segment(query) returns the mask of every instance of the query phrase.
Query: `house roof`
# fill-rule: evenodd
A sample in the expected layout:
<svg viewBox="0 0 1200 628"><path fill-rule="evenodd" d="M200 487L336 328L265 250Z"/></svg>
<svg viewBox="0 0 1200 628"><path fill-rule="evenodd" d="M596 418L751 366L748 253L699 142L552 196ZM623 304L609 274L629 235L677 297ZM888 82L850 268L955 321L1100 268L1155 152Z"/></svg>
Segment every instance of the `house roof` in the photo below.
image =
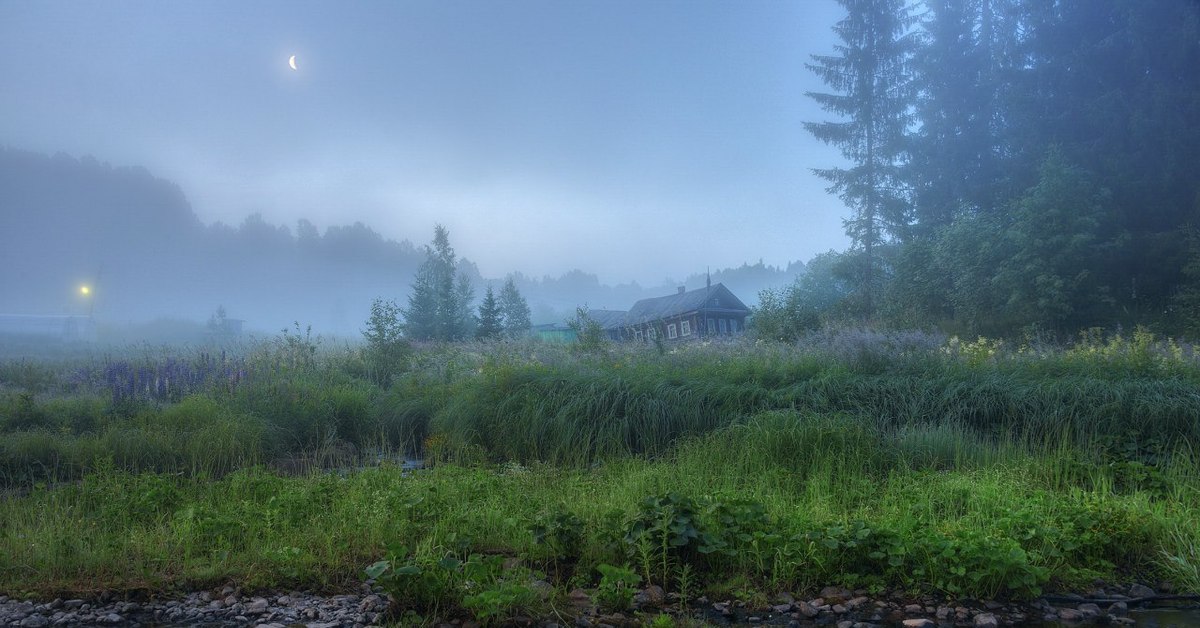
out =
<svg viewBox="0 0 1200 628"><path fill-rule="evenodd" d="M748 308L720 282L709 287L658 297L643 299L635 303L626 316L627 325L657 320L707 308L712 309L737 310L749 312Z"/></svg>
<svg viewBox="0 0 1200 628"><path fill-rule="evenodd" d="M587 312L589 317L600 325L604 329L614 329L620 327L625 324L628 312L624 311L604 310L592 309Z"/></svg>

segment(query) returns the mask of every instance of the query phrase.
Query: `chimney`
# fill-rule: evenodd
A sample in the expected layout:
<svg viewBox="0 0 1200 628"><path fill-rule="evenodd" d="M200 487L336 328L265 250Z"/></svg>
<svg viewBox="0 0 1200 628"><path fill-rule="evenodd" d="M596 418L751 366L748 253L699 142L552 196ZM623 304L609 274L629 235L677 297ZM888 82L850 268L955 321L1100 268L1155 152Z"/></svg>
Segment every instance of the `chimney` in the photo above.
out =
<svg viewBox="0 0 1200 628"><path fill-rule="evenodd" d="M679 286L678 289L678 294L684 294L686 289L685 286Z"/></svg>

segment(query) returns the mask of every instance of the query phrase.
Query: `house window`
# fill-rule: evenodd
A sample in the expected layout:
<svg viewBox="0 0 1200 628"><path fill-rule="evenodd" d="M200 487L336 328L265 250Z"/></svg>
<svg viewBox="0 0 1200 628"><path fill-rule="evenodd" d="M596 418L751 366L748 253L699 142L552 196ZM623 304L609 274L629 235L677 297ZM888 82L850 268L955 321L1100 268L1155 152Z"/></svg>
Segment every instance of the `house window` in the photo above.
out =
<svg viewBox="0 0 1200 628"><path fill-rule="evenodd" d="M656 329L652 326L647 328L646 332L648 340L654 340L656 337Z"/></svg>
<svg viewBox="0 0 1200 628"><path fill-rule="evenodd" d="M738 323L737 319L730 319L729 324L731 334L732 333L736 333L738 330Z"/></svg>
<svg viewBox="0 0 1200 628"><path fill-rule="evenodd" d="M719 327L721 335L727 333L727 323L726 319L719 319Z"/></svg>
<svg viewBox="0 0 1200 628"><path fill-rule="evenodd" d="M676 324L673 323L668 325L667 330L669 339L674 339L678 337L677 331Z"/></svg>
<svg viewBox="0 0 1200 628"><path fill-rule="evenodd" d="M639 329L634 331L635 339L639 342L643 340L643 334L642 330Z"/></svg>
<svg viewBox="0 0 1200 628"><path fill-rule="evenodd" d="M691 333L690 321L686 320L680 322L680 332L682 336L689 336Z"/></svg>
<svg viewBox="0 0 1200 628"><path fill-rule="evenodd" d="M708 335L712 335L716 333L716 323L714 319L707 319L707 325Z"/></svg>

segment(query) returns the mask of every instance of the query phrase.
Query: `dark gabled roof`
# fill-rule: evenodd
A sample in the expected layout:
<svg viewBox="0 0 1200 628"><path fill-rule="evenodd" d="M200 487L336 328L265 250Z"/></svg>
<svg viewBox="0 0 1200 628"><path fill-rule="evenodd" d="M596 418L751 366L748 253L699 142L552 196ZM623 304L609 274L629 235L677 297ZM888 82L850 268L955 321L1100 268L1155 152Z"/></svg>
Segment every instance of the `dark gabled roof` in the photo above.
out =
<svg viewBox="0 0 1200 628"><path fill-rule="evenodd" d="M614 329L620 327L625 324L626 318L628 313L624 311L602 310L591 309L587 312L589 317L600 325L604 329Z"/></svg>
<svg viewBox="0 0 1200 628"><path fill-rule="evenodd" d="M702 309L708 304L710 309L740 310L749 313L749 309L720 282L708 288L702 288L666 296L644 299L635 303L626 316L627 325L662 319ZM715 299L717 304L712 304Z"/></svg>

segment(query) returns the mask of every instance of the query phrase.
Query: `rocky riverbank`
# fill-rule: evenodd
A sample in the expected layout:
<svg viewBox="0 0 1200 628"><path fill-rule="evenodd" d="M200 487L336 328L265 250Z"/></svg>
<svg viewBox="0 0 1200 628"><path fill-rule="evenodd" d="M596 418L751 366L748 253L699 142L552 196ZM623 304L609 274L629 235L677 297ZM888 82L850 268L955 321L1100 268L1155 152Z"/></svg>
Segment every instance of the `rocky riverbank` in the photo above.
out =
<svg viewBox="0 0 1200 628"><path fill-rule="evenodd" d="M783 592L762 608L736 601L699 598L688 604L688 616L711 625L771 625L864 628L895 626L906 628L991 628L1045 624L1079 625L1084 624L1135 625L1138 621L1129 615L1132 608L1164 596L1144 585L1098 587L1085 595L1049 596L1025 603L1003 603L995 601L950 601L932 597L912 599L897 595L869 596L865 592L827 586L818 596L798 598ZM364 583L357 592L327 596L301 592L244 594L231 586L170 599L124 600L110 593L91 599L58 599L41 603L0 597L0 625L39 628L50 626L232 626L334 628L382 625L393 617L388 598ZM654 585L636 593L635 610L619 613L602 613L588 590L570 592L561 616L550 618L517 617L510 623L521 626L596 628L646 625L656 613L680 614L682 600ZM476 628L479 624L466 619L439 624L444 627Z"/></svg>
<svg viewBox="0 0 1200 628"><path fill-rule="evenodd" d="M45 603L13 600L0 595L0 625L39 628L50 626L260 626L276 628L299 625L311 628L332 628L379 625L384 623L389 606L387 598L371 591L369 585L358 593L327 596L298 592L252 595L245 595L231 586L215 591L203 591L172 599L124 600L110 594L101 595L96 599L58 599Z"/></svg>

